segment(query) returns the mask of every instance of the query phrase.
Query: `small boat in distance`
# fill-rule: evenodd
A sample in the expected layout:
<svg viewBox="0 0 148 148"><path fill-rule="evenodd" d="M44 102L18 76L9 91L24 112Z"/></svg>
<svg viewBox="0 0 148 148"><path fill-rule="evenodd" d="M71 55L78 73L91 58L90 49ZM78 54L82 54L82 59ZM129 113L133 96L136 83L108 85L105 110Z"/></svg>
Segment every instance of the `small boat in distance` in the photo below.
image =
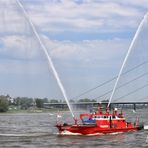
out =
<svg viewBox="0 0 148 148"><path fill-rule="evenodd" d="M105 112L102 112L101 108L101 104L99 104L98 107L98 111L94 113L88 113L80 114L80 117L81 123L79 124L77 119L74 119L75 123L73 124L63 123L56 123L56 127L58 128L60 136L61 135L97 135L113 133L120 133L132 131L135 131L143 129L144 125L139 123L139 122L138 118L135 123L129 122L126 121L126 119L123 114L122 111L122 109L120 113L119 114L117 108L114 109L112 114L109 112L107 106Z"/></svg>

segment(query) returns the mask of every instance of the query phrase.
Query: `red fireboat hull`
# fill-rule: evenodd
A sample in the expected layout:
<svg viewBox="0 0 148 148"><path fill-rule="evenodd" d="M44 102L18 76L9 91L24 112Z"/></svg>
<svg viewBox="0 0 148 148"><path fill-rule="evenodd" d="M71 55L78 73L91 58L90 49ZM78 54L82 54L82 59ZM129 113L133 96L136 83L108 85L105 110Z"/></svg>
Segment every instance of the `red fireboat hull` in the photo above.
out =
<svg viewBox="0 0 148 148"><path fill-rule="evenodd" d="M121 128L101 128L96 125L84 125L79 124L77 125L56 125L57 129L58 127L59 133L59 134L64 135L100 135L105 134L116 133L120 133L133 131L137 131L142 129L142 127L138 126L133 127Z"/></svg>
<svg viewBox="0 0 148 148"><path fill-rule="evenodd" d="M59 132L59 134L64 135L99 135L103 134L120 133L133 131L137 131L143 129L143 123L139 123L139 121L138 117L135 123L129 122L126 121L126 119L123 114L122 111L122 109L120 113L117 112L117 108L114 109L112 114L108 112L108 108L107 107L105 112L102 112L100 104L98 106L98 111L93 113L88 113L80 114L81 123L80 121L78 124L78 121L75 117L74 119L75 123L74 124L70 124L64 123L65 124L60 123L59 124L57 119L57 122L56 127L58 128Z"/></svg>

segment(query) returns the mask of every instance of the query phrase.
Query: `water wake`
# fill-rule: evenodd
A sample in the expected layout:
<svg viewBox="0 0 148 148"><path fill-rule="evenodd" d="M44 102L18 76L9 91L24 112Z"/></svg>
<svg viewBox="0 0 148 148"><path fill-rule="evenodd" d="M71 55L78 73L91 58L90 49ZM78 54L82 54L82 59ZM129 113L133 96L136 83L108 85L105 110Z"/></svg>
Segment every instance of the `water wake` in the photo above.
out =
<svg viewBox="0 0 148 148"><path fill-rule="evenodd" d="M0 137L39 137L46 136L50 136L50 134L48 133L27 133L23 134L0 134Z"/></svg>

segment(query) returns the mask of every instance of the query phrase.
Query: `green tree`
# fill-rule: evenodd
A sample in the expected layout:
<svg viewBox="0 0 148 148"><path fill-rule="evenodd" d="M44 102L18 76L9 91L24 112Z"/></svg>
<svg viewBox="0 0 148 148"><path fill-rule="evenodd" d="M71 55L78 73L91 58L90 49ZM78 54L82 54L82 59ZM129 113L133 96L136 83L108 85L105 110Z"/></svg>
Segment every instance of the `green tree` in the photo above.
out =
<svg viewBox="0 0 148 148"><path fill-rule="evenodd" d="M15 100L15 104L18 106L22 109L27 109L32 106L33 106L33 99L32 98L24 97L17 97Z"/></svg>
<svg viewBox="0 0 148 148"><path fill-rule="evenodd" d="M81 99L77 102L91 102L91 100L87 98L83 99Z"/></svg>
<svg viewBox="0 0 148 148"><path fill-rule="evenodd" d="M44 98L43 101L45 103L49 103L48 98Z"/></svg>
<svg viewBox="0 0 148 148"><path fill-rule="evenodd" d="M19 97L18 97L14 99L14 101L17 107L18 106L20 105L20 102L21 98Z"/></svg>
<svg viewBox="0 0 148 148"><path fill-rule="evenodd" d="M33 99L31 98L26 97L22 97L20 100L21 109L27 109L32 106L33 106Z"/></svg>
<svg viewBox="0 0 148 148"><path fill-rule="evenodd" d="M72 99L70 99L69 102L73 103L76 102Z"/></svg>
<svg viewBox="0 0 148 148"><path fill-rule="evenodd" d="M44 100L42 99L37 98L35 99L36 105L38 108L43 108L44 106Z"/></svg>
<svg viewBox="0 0 148 148"><path fill-rule="evenodd" d="M50 103L59 103L58 100L54 99L52 99L51 98Z"/></svg>
<svg viewBox="0 0 148 148"><path fill-rule="evenodd" d="M108 103L110 101L108 99L104 100L106 99L102 100L101 102Z"/></svg>
<svg viewBox="0 0 148 148"><path fill-rule="evenodd" d="M0 96L0 112L6 112L8 109L9 104L8 100L6 96Z"/></svg>
<svg viewBox="0 0 148 148"><path fill-rule="evenodd" d="M92 99L91 102L98 102L94 99Z"/></svg>
<svg viewBox="0 0 148 148"><path fill-rule="evenodd" d="M78 100L78 102L96 102L96 100L92 99L93 100L86 98Z"/></svg>

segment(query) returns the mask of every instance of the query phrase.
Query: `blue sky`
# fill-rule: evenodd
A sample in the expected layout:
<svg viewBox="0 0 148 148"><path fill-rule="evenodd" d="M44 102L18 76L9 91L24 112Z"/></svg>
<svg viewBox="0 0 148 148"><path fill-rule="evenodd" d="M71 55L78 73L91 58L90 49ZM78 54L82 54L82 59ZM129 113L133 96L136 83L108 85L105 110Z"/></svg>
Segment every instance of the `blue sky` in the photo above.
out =
<svg viewBox="0 0 148 148"><path fill-rule="evenodd" d="M30 17L48 50L67 92L69 98L76 96L86 90L93 87L118 74L118 72L130 43L139 24L148 9L148 0L126 0L122 1L116 0L20 0ZM9 94L13 96L18 96L58 98L62 99L62 96L51 71L48 70L48 65L44 54L41 49L39 44L34 36L30 27L15 0L1 0L0 3L0 60L0 92L3 94ZM98 90L83 97L95 98L100 94L102 90Z"/></svg>

